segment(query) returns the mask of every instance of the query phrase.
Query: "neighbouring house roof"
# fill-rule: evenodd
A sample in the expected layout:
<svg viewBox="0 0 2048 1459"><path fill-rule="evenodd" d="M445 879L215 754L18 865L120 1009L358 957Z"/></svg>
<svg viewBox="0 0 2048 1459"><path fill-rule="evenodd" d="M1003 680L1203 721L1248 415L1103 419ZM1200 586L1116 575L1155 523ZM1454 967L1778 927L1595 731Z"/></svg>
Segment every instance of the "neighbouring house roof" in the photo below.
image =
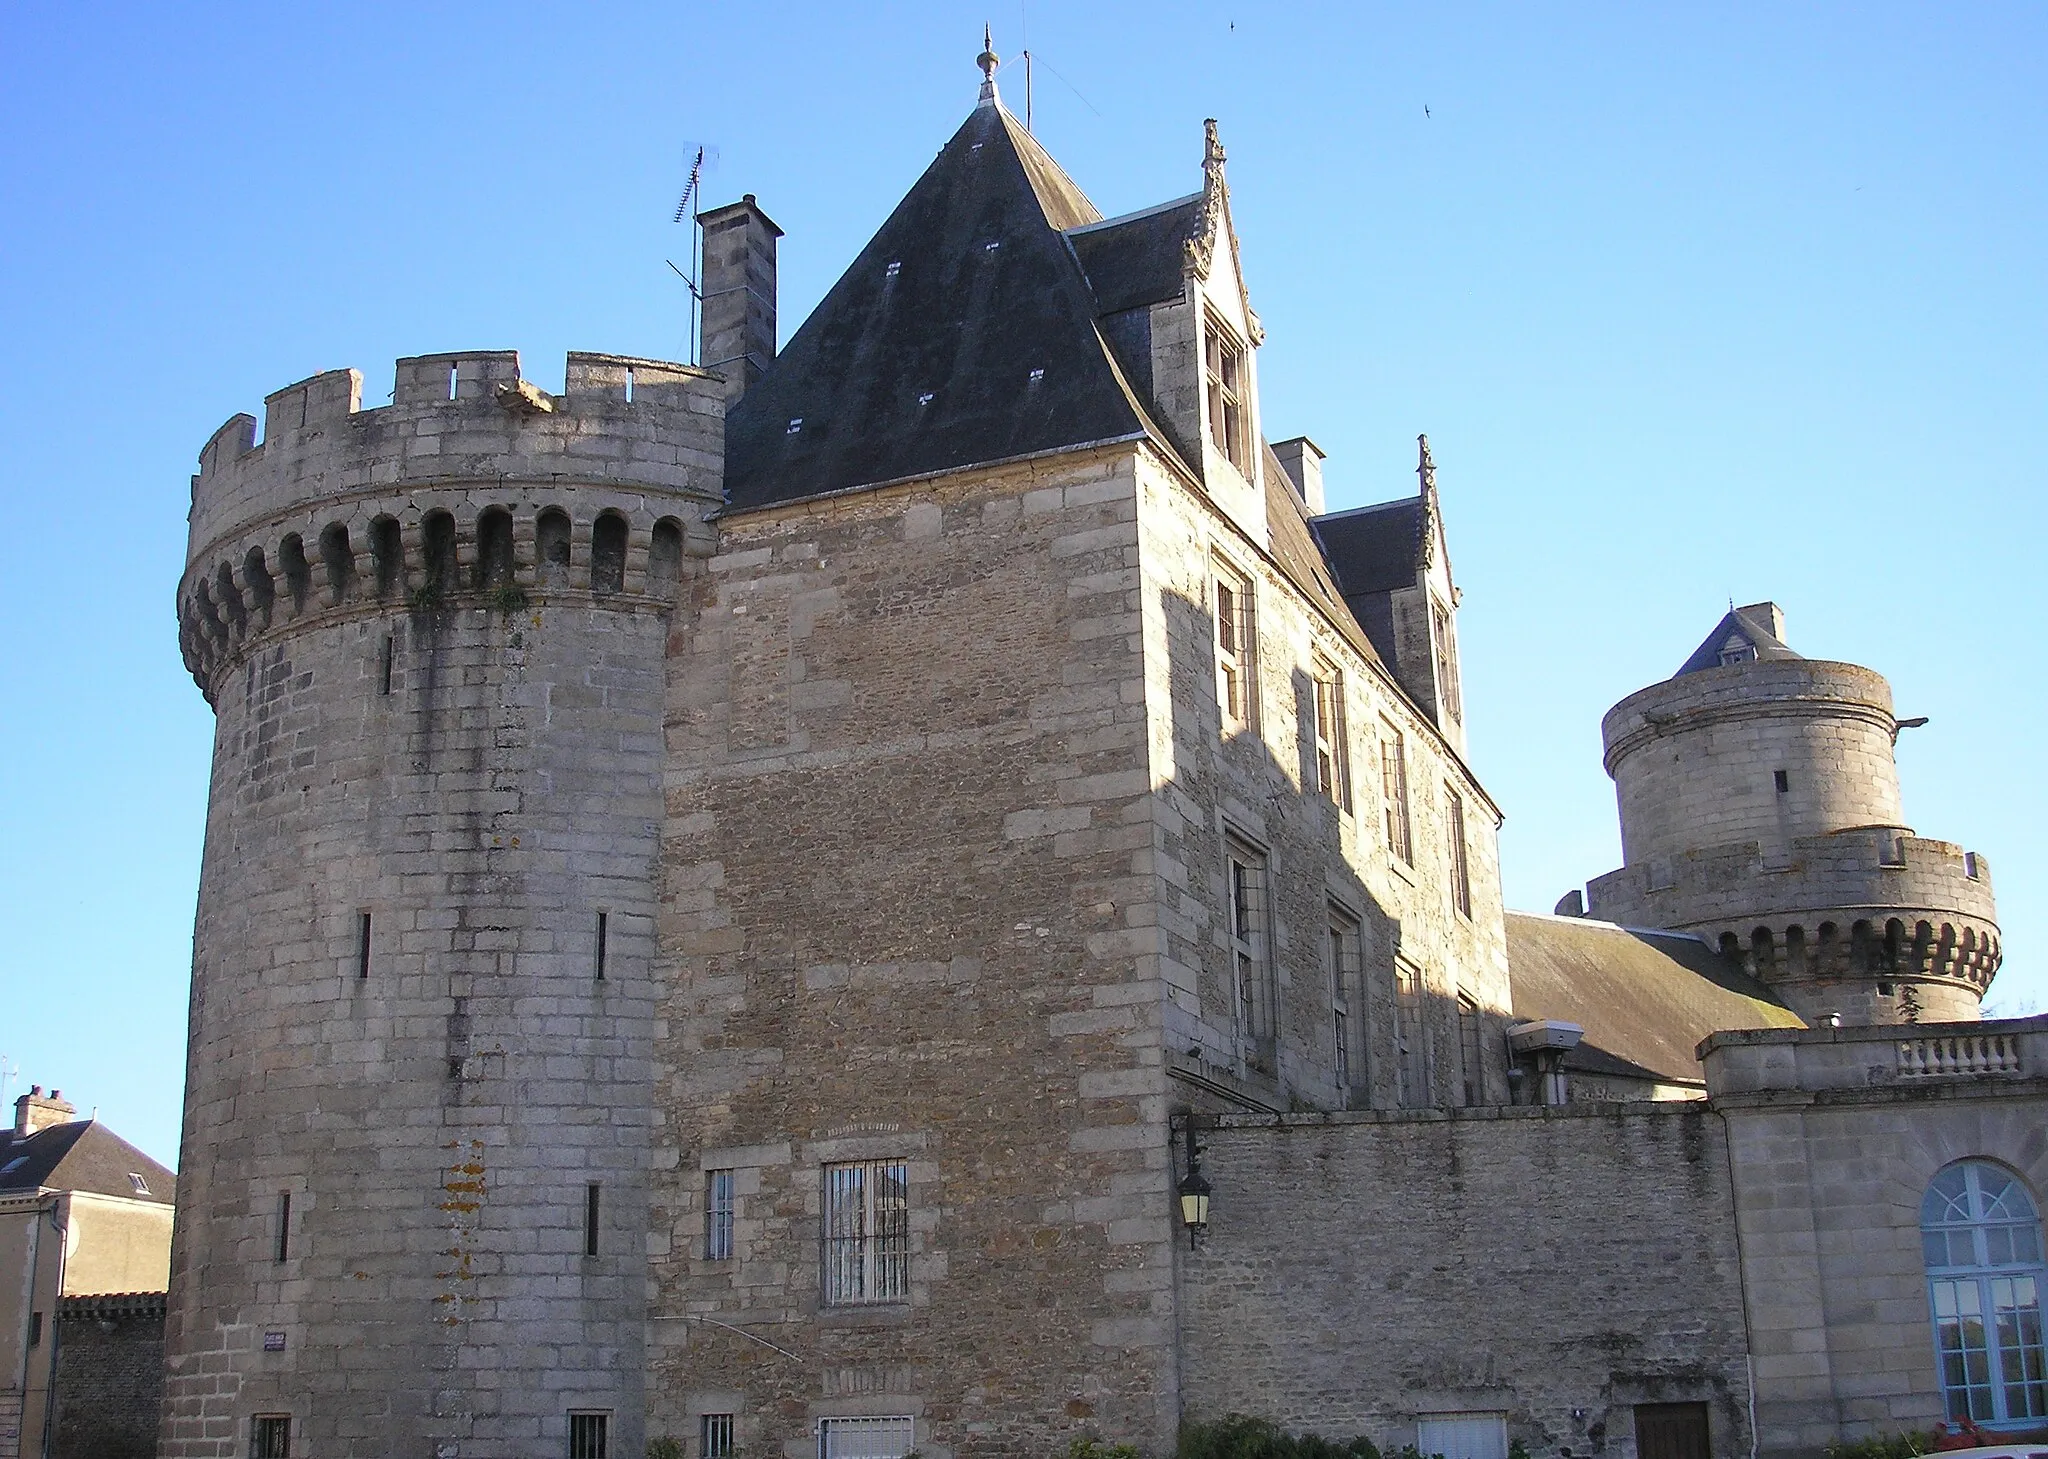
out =
<svg viewBox="0 0 2048 1459"><path fill-rule="evenodd" d="M1148 434L1143 408L1124 381L1097 329L1098 304L1063 230L1100 221L1100 213L1000 103L976 108L763 375L734 406L727 420L726 496L734 508L760 506L979 464Z"/></svg>
<svg viewBox="0 0 2048 1459"><path fill-rule="evenodd" d="M1694 935L1634 930L1594 920L1509 912L1506 921L1513 1013L1519 1019L1557 1019L1580 1025L1585 1031L1581 1044L1565 1062L1570 1069L1671 1083L1699 1083L1703 1077L1694 1050L1707 1035L1723 1030L1803 1027L1802 1021L1766 988Z"/></svg>
<svg viewBox="0 0 2048 1459"><path fill-rule="evenodd" d="M1770 607L1761 604L1729 610L1673 677L1722 666L1722 655L1732 640L1752 647L1758 659L1798 659L1802 657L1773 633L1771 623L1757 610Z"/></svg>
<svg viewBox="0 0 2048 1459"><path fill-rule="evenodd" d="M1095 296L1098 311L1105 314L1166 302L1182 295L1185 284L1188 245L1206 230L1205 193L1198 192L1187 197L1117 218L1068 228L1066 235Z"/></svg>
<svg viewBox="0 0 2048 1459"><path fill-rule="evenodd" d="M1422 544L1427 518L1421 495L1314 518L1314 532L1348 601L1415 585L1421 576Z"/></svg>
<svg viewBox="0 0 2048 1459"><path fill-rule="evenodd" d="M0 1130L0 1193L32 1192L38 1190L79 1191L168 1204L174 1203L176 1179L174 1173L93 1119L49 1126L26 1136ZM146 1189L137 1189L133 1176L140 1176Z"/></svg>

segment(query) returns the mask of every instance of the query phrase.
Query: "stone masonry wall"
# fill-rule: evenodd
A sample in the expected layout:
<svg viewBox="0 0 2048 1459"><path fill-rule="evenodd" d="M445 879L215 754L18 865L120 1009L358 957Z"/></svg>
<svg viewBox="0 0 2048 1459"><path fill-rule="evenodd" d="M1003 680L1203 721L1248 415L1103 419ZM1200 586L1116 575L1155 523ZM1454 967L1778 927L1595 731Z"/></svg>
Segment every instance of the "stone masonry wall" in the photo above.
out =
<svg viewBox="0 0 2048 1459"><path fill-rule="evenodd" d="M718 382L682 367L673 381L709 399L708 409L599 391L590 409L549 412L466 389L472 360L402 361L400 405L353 416L318 409L274 423L266 446L223 460L217 436L196 484L193 562L179 596L189 652L218 717L195 945L185 1125L172 1264L163 1450L170 1457L246 1454L252 1415L289 1415L296 1449L335 1457L441 1453L496 1459L560 1450L571 1408L610 1411L619 1453L639 1447L665 646L706 507L717 499ZM348 535L304 593L291 592L289 538L312 554L340 521ZM611 417L635 419L637 445L605 444ZM459 398L434 402L419 386L437 370ZM591 1186L598 1187L595 1255L585 1249ZM388 573L372 551L382 532L392 548ZM465 450L422 454L426 442L468 442ZM485 535L502 526L496 575ZM551 456L531 477L500 473Z"/></svg>
<svg viewBox="0 0 2048 1459"><path fill-rule="evenodd" d="M1335 1438L1364 1433L1384 1449L1415 1442L1417 1415L1499 1413L1532 1455L1635 1459L1634 1403L1706 1402L1716 1457L1748 1452L1743 1322L1724 1130L1702 1104L1636 1106L1226 1119L1202 1135L1213 1193L1210 1230L1198 1249L1182 1252L1182 1375L1189 1416L1207 1419L1238 1411Z"/></svg>
<svg viewBox="0 0 2048 1459"><path fill-rule="evenodd" d="M723 518L720 548L671 644L661 977L674 988L662 1011L648 1430L693 1440L702 1412L734 1413L743 1451L806 1459L823 1418L909 1416L922 1454L1045 1455L1087 1432L1168 1450L1174 1434L1170 1192L1156 943L1134 456L1128 446ZM833 1306L821 1294L824 1166L883 1158L908 1166L910 1254L906 1300ZM707 1171L735 1172L735 1256L713 1261L704 1248Z"/></svg>
<svg viewBox="0 0 2048 1459"><path fill-rule="evenodd" d="M1161 933L1169 1062L1180 1077L1180 1096L1205 1109L1391 1107L1397 1098L1394 1002L1397 958L1418 974L1432 1105L1464 1103L1455 1000L1467 994L1483 1012L1481 1103L1509 1099L1500 1029L1508 1009L1507 967L1499 885L1496 814L1480 788L1413 704L1294 589L1269 556L1164 467L1150 466L1140 476L1147 689L1153 774L1159 786L1156 863L1162 883ZM1269 1070L1252 1067L1240 1032L1227 919L1226 848L1231 836L1265 854L1277 1059ZM1219 706L1214 608L1219 571L1252 585L1257 713L1252 726L1224 725ZM1314 677L1333 670L1341 680L1349 795L1342 807L1316 792L1313 733ZM1339 1089L1335 1067L1335 999L1328 932L1333 907L1360 929L1359 966L1344 977L1352 1081ZM1403 862L1388 846L1381 769L1381 742L1398 731L1406 754L1413 860ZM1448 796L1463 800L1472 913L1456 910L1451 892Z"/></svg>
<svg viewBox="0 0 2048 1459"><path fill-rule="evenodd" d="M67 1303L58 1323L59 1357L54 1386L54 1420L48 1459L154 1459L164 1371L164 1317L159 1296L154 1311L81 1310L85 1304Z"/></svg>

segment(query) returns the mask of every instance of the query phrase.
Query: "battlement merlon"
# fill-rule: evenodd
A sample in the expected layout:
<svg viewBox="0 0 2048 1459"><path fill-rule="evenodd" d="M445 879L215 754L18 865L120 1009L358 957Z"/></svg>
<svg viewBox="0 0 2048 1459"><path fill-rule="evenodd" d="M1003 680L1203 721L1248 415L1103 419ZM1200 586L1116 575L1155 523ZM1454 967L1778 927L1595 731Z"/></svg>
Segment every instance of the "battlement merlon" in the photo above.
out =
<svg viewBox="0 0 2048 1459"><path fill-rule="evenodd" d="M583 352L568 353L563 394L552 396L522 379L516 351L470 351L401 358L390 405L362 409L360 371L326 371L268 395L260 445L253 416L232 417L205 443L193 481L189 544L198 555L241 526L301 509L310 502L465 480L526 479L616 485L715 503L722 500L724 386L717 374L679 363Z"/></svg>

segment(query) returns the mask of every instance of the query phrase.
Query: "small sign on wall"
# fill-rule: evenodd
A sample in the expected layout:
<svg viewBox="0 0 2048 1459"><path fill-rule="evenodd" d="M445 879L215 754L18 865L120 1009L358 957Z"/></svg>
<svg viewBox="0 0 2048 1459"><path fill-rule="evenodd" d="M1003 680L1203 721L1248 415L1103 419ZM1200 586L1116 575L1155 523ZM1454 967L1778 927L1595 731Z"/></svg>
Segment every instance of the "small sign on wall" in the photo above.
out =
<svg viewBox="0 0 2048 1459"><path fill-rule="evenodd" d="M266 1331L263 1336L263 1352L280 1352L286 1349L286 1333L282 1331Z"/></svg>

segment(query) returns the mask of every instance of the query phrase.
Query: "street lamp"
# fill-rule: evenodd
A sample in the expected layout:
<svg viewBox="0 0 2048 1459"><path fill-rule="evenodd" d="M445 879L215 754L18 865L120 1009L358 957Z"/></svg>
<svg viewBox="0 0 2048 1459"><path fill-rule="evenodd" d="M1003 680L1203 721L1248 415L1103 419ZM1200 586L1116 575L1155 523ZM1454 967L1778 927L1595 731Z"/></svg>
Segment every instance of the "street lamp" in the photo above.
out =
<svg viewBox="0 0 2048 1459"><path fill-rule="evenodd" d="M1200 1157L1203 1147L1196 1142L1193 1118L1190 1114L1184 1126L1187 1146L1186 1157L1186 1173L1177 1186L1181 1218L1189 1233L1191 1250L1196 1249L1208 1226L1211 1186L1200 1171Z"/></svg>

